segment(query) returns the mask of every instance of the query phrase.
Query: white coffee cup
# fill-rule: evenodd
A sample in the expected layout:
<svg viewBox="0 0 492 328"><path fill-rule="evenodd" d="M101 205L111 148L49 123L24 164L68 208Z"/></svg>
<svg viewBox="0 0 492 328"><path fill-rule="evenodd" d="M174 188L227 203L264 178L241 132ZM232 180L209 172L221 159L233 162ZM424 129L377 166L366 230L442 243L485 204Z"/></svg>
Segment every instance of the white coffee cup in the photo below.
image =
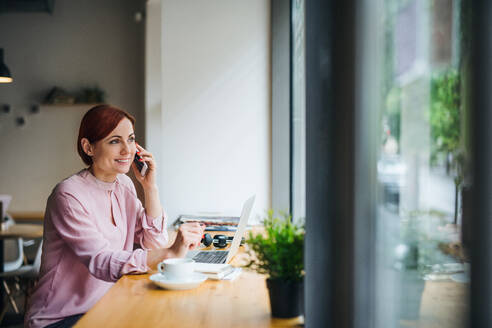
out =
<svg viewBox="0 0 492 328"><path fill-rule="evenodd" d="M159 272L169 279L180 280L184 280L188 279L193 275L194 269L194 260L186 258L171 258L163 261L159 263L157 267Z"/></svg>

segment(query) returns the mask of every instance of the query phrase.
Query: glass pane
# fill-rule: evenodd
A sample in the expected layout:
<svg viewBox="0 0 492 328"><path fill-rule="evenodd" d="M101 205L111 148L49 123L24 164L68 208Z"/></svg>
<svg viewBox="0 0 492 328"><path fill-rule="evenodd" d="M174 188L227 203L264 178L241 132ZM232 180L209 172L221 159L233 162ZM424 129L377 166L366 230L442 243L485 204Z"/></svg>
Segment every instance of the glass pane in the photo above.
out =
<svg viewBox="0 0 492 328"><path fill-rule="evenodd" d="M467 297L469 282L469 259L462 241L462 222L461 207L462 191L466 187L467 138L468 129L466 125L468 90L466 86L468 50L464 25L466 13L464 2L455 0L383 0L384 14L384 39L382 53L381 71L383 75L381 110L381 139L377 166L378 188L376 300L377 304L376 327L466 327Z"/></svg>
<svg viewBox="0 0 492 328"><path fill-rule="evenodd" d="M304 13L304 0L292 0L292 42L293 46L292 65L292 160L292 211L293 217L297 219L305 217L305 84L305 36Z"/></svg>

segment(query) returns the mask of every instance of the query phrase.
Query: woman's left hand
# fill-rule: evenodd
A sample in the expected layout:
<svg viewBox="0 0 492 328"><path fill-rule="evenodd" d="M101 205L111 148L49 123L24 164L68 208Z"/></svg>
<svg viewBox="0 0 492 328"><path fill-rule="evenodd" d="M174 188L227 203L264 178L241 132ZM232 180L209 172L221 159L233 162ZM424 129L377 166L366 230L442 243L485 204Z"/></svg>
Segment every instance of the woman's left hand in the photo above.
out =
<svg viewBox="0 0 492 328"><path fill-rule="evenodd" d="M144 189L151 188L156 188L156 164L152 154L136 143L137 153L147 165L148 167L146 174L142 176L135 163L132 163L132 167L134 174L136 178L140 183Z"/></svg>

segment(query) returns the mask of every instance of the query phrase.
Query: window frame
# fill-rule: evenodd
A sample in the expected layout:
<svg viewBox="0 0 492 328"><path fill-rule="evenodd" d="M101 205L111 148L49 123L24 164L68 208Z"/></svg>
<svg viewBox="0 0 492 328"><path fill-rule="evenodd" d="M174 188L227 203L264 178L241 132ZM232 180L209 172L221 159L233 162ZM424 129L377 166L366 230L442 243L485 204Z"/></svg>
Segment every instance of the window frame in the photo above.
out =
<svg viewBox="0 0 492 328"><path fill-rule="evenodd" d="M375 154L367 150L375 138L375 129L365 128L375 112L362 108L362 103L367 100L374 104L369 91L362 88L368 73L364 56L374 56L369 44L378 44L377 33L370 35L367 31L376 31L370 22L377 21L377 6L371 8L372 1L357 1L314 0L306 2L306 194L305 289L305 325L311 327L374 327L375 291L372 287L374 279L374 247L375 201L369 196L375 179ZM471 65L473 86L471 95L472 109L470 121L474 179L471 210L473 218L468 224L474 237L470 245L472 265L469 315L471 327L492 327L492 282L492 223L490 219L492 212L492 133L489 126L492 121L492 35L492 4L488 1L472 1L471 19L472 51Z"/></svg>

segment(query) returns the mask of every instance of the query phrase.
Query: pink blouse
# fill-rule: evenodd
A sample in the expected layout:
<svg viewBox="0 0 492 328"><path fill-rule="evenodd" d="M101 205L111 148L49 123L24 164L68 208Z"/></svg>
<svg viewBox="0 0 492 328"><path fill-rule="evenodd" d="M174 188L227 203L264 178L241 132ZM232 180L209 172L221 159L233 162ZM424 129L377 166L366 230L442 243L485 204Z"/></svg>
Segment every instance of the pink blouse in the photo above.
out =
<svg viewBox="0 0 492 328"><path fill-rule="evenodd" d="M167 247L168 239L164 217L152 218L146 216L145 210L136 195L135 187L129 177L121 174L112 184L97 179L86 169L60 182L54 189L47 202L44 224L44 240L39 280L31 297L25 320L25 327L43 327L69 316L87 312L123 274L144 273L149 269L146 263L148 249ZM133 244L138 244L139 248L135 248ZM111 213L114 219L112 223Z"/></svg>

